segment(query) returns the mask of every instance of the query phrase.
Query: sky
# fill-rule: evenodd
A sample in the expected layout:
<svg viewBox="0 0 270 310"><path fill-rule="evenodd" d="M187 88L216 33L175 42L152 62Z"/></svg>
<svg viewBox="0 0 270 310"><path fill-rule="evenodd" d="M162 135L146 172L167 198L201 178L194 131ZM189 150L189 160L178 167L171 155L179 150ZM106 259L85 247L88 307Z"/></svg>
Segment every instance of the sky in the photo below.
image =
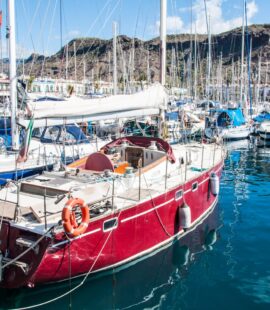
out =
<svg viewBox="0 0 270 310"><path fill-rule="evenodd" d="M112 24L115 20L118 24L118 33L147 40L159 35L160 0L15 0L16 10L16 26L17 58L26 57L33 52L41 54L50 55L58 51L62 45L77 37L96 37L106 39L112 38ZM188 33L196 29L197 33L206 33L206 22L204 0L167 0L167 34ZM206 0L206 4L212 33L220 33L242 25L243 0ZM247 15L249 24L258 23L270 23L270 0L247 0ZM6 0L0 0L0 5L3 12L2 39L3 55L6 55L5 31L7 14L6 5ZM62 33L59 27L62 23Z"/></svg>

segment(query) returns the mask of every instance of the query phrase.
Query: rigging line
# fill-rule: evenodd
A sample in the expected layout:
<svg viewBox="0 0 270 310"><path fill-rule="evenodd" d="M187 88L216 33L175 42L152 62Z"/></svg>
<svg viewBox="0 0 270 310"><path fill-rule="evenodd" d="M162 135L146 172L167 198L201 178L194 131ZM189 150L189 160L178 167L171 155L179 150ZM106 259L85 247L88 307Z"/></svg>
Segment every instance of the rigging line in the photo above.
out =
<svg viewBox="0 0 270 310"><path fill-rule="evenodd" d="M46 50L48 49L49 41L49 40L51 36L53 24L56 12L57 5L57 1L55 1L55 5L53 11L52 17L50 25L48 37L47 39ZM44 57L42 64L41 74L41 78L43 75L44 69L46 61L46 57Z"/></svg>
<svg viewBox="0 0 270 310"><path fill-rule="evenodd" d="M53 8L53 13L50 26L49 31L48 37L47 40L46 50L48 50L49 43L49 39L51 36L53 24L56 12L57 5L57 1L55 1L54 10ZM46 62L46 57L44 57L42 62L41 71L41 77L43 76L45 64Z"/></svg>
<svg viewBox="0 0 270 310"><path fill-rule="evenodd" d="M94 21L88 30L87 29L86 36L90 33L97 22L102 15L106 8L110 3L111 2L113 1L111 0L107 0L107 1L103 7L99 12L99 13L96 17ZM85 43L86 39L82 39L84 40L81 40L80 44L76 47L76 54L77 52L82 45L83 44ZM68 62L68 65L71 61L72 62L74 56L75 55L71 56ZM118 0L117 5L119 2L119 0Z"/></svg>
<svg viewBox="0 0 270 310"><path fill-rule="evenodd" d="M23 252L18 255L18 256L13 259L9 261L4 265L1 268L3 269L7 267L15 262L31 250L35 248L47 235L55 226L50 227L38 240L37 240L28 248Z"/></svg>
<svg viewBox="0 0 270 310"><path fill-rule="evenodd" d="M43 23L41 24L40 35L42 39L42 43L43 43L43 36L45 28L47 18L48 14L51 1L52 0L49 0L48 3L44 16ZM43 46L43 54L45 54L44 45L42 44Z"/></svg>
<svg viewBox="0 0 270 310"><path fill-rule="evenodd" d="M26 41L26 38L29 37L32 30L33 25L35 20L37 16L38 11L41 3L41 0L38 1L38 2L33 16L31 22L30 22L28 31L25 36L25 40L23 41ZM22 6L24 11L24 13L26 13L25 7L24 4L23 0L22 2ZM35 50L34 47L33 45L33 49ZM31 61L34 61L34 57L33 60ZM26 18L26 14L25 14L25 16ZM32 37L31 40L32 42ZM33 44L33 42L31 43Z"/></svg>
<svg viewBox="0 0 270 310"><path fill-rule="evenodd" d="M105 27L108 21L111 17L114 12L117 8L121 0L118 0L108 16L105 20L102 27L99 30L97 34L98 36L101 32ZM76 54L78 50L83 41L85 41L84 39L79 45L78 49L77 47L76 50ZM92 45L87 49L87 53L93 45L93 42ZM79 67L83 62L81 61L78 66Z"/></svg>
<svg viewBox="0 0 270 310"><path fill-rule="evenodd" d="M46 20L49 10L49 8L51 0L49 0L45 13L44 17L43 22L41 25L39 35L42 39L43 38L44 30L45 30ZM29 75L31 75L33 69L34 63L36 59L37 58L33 57L29 72ZM30 35L29 33L30 37L34 51L36 51L35 46L34 48L34 43L33 38L31 33ZM44 45L43 47L43 54L44 52Z"/></svg>
<svg viewBox="0 0 270 310"><path fill-rule="evenodd" d="M134 37L136 37L137 33L138 26L139 20L139 16L141 11L142 5L142 1L144 0L141 0L139 4L138 12L137 15L135 25Z"/></svg>
<svg viewBox="0 0 270 310"><path fill-rule="evenodd" d="M144 179L147 189L149 193L149 195L151 199L152 204L154 208L155 212L162 227L165 233L170 237L172 237L172 236L167 230L161 219L159 214L156 208L156 206L153 199L151 194L150 189L147 182L144 173L143 175Z"/></svg>
<svg viewBox="0 0 270 310"><path fill-rule="evenodd" d="M114 230L113 228L109 233L101 249L90 268L86 274L81 282L70 290L69 290L61 295L58 296L50 300L34 305L26 307L14 308L9 310L24 310L31 309L39 307L46 305L63 298L64 297L70 294L78 289L84 284L87 279L89 275L92 271L102 253L110 238ZM117 218L118 220L122 212L122 210L120 210L120 211Z"/></svg>

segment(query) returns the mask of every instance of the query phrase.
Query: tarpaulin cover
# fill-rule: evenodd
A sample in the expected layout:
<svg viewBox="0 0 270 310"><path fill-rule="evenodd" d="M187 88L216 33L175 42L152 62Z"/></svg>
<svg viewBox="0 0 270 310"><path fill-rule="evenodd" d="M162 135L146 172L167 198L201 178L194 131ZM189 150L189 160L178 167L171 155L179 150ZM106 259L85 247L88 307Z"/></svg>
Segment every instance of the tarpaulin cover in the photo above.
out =
<svg viewBox="0 0 270 310"><path fill-rule="evenodd" d="M217 119L217 122L218 126L224 127L224 126L226 127L230 125L233 126L240 126L245 124L246 122L246 121L243 114L241 109L228 109L226 110L220 110L220 113Z"/></svg>

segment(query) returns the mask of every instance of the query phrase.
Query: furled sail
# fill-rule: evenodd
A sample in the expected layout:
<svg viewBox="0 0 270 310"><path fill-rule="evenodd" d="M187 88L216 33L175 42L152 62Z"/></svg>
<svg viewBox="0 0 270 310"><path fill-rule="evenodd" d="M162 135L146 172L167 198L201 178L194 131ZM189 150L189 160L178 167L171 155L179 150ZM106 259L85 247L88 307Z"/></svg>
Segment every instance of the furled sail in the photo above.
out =
<svg viewBox="0 0 270 310"><path fill-rule="evenodd" d="M98 120L125 117L138 117L148 115L153 115L158 114L160 109L165 109L167 102L167 94L165 88L159 84L154 84L154 85L143 91L134 94L126 95L119 95L96 99L88 99L77 97L72 97L62 101L38 101L29 103L30 106L35 119L35 127L59 123L63 122L65 119L65 123L72 122L76 122L90 120Z"/></svg>

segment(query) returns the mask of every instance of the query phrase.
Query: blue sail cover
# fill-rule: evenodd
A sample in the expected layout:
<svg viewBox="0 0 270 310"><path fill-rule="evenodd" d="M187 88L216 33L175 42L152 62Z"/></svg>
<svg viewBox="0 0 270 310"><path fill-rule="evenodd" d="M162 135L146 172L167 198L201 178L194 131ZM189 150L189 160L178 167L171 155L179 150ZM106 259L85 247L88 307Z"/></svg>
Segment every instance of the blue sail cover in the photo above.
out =
<svg viewBox="0 0 270 310"><path fill-rule="evenodd" d="M217 119L217 123L219 127L238 126L244 125L246 122L242 111L239 107L238 109L234 109L220 110L220 113Z"/></svg>
<svg viewBox="0 0 270 310"><path fill-rule="evenodd" d="M260 123L267 120L270 120L270 113L269 113L265 111L263 112L257 116L253 118L254 121Z"/></svg>

